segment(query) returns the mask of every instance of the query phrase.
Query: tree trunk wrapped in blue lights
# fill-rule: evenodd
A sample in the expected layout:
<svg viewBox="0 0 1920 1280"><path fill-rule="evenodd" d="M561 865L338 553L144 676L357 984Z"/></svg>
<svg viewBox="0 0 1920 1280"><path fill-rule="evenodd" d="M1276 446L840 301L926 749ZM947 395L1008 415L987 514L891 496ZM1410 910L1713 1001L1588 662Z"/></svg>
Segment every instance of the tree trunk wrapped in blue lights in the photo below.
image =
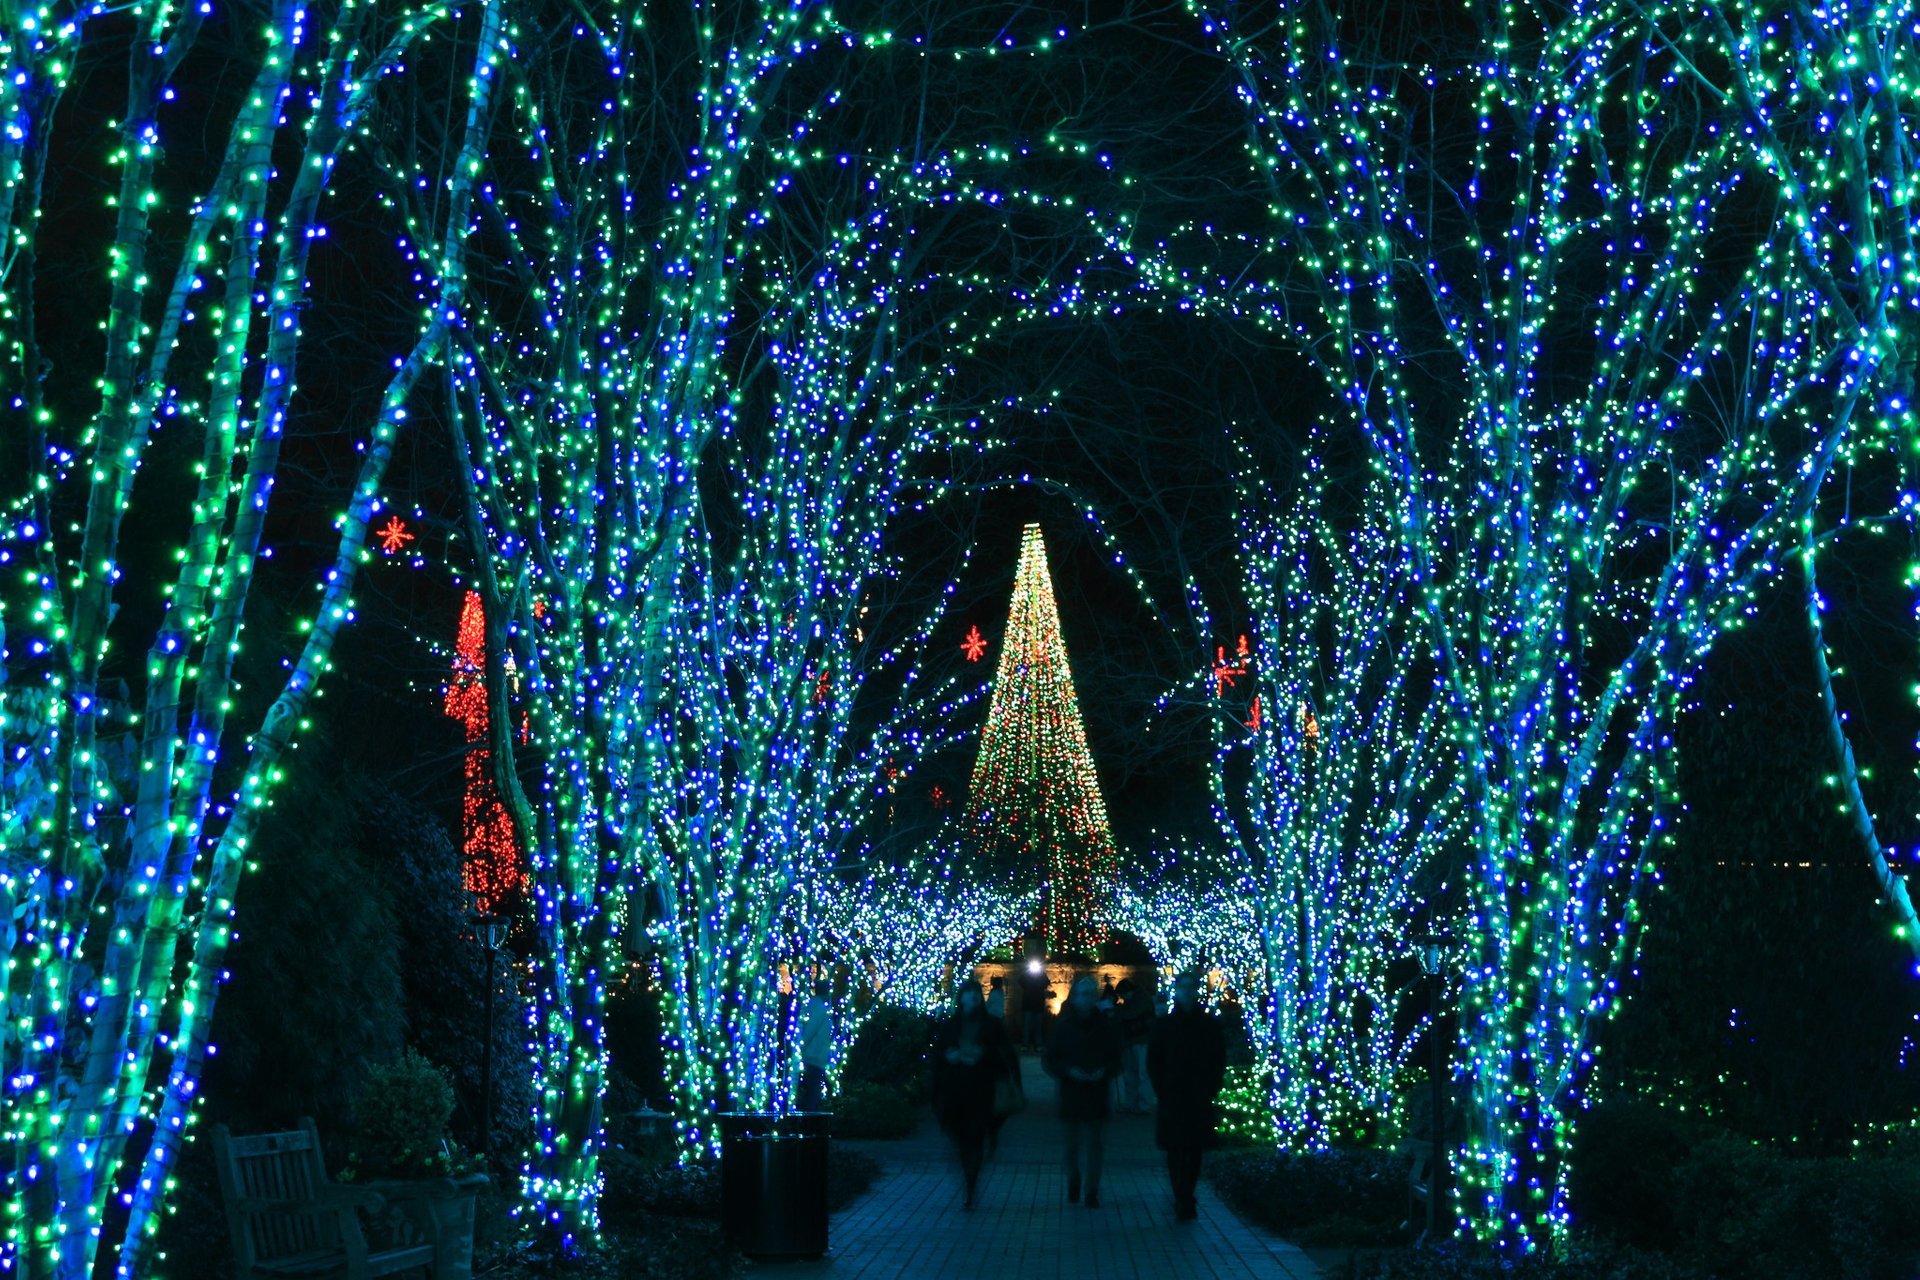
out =
<svg viewBox="0 0 1920 1280"><path fill-rule="evenodd" d="M1289 497L1249 476L1241 489L1242 563L1250 631L1230 676L1219 666L1203 674L1217 743L1210 784L1219 840L1210 848L1182 850L1167 882L1123 895L1123 925L1148 940L1163 963L1202 962L1218 968L1237 992L1262 1069L1271 1075L1269 1102L1275 1137L1293 1147L1372 1139L1391 1116L1421 1021L1404 1009L1410 934L1466 837L1446 688L1413 623L1404 556L1376 501L1337 511L1324 464L1308 457ZM1176 939L1189 955L1171 954Z"/></svg>
<svg viewBox="0 0 1920 1280"><path fill-rule="evenodd" d="M1551 11L1499 1L1473 7L1446 43L1402 48L1406 27L1345 20L1317 0L1275 5L1263 14L1191 0L1200 25L1236 77L1252 123L1250 159L1270 186L1273 234L1286 253L1274 270L1297 302L1271 322L1301 340L1367 441L1390 494L1380 518L1397 532L1453 710L1472 823L1460 1067L1473 1095L1468 1141L1457 1157L1462 1227L1472 1236L1518 1252L1543 1246L1565 1229L1567 1168L1577 1118L1593 1077L1592 1030L1616 1008L1634 956L1641 899L1658 877L1672 722L1691 671L1775 572L1854 427L1845 406L1881 340L1824 299L1821 282L1800 267L1807 221L1757 162L1745 111L1699 12L1578 3ZM1794 59L1798 42L1770 34L1766 47Z"/></svg>
<svg viewBox="0 0 1920 1280"><path fill-rule="evenodd" d="M169 150L156 119L195 60L208 5L144 7L119 28L94 6L43 32L8 24L0 163L7 192L6 356L34 452L5 495L8 592L1 600L0 729L8 762L0 821L12 1008L5 1045L6 1222L0 1260L30 1277L90 1277L103 1253L127 1276L143 1265L181 1146L195 1117L213 1010L252 842L354 606L353 591L410 395L442 350L466 280L457 240L418 277L425 318L412 345L374 377L386 379L307 614L257 723L231 726L252 576L274 549L268 527L285 439L313 412L296 379L305 311L340 301L311 277L324 238L322 195L387 83L434 28L454 25L453 9L347 3L334 10L323 37L305 6L277 3L254 38L254 73L232 99L196 84L194 127L225 148ZM47 396L33 294L44 174L68 75L127 59L113 233L104 250L110 287L97 403ZM465 8L471 92L445 139L440 180L450 217L465 219L489 103L500 18L490 3ZM123 525L130 513L143 535L179 538L168 582L124 575ZM109 650L142 643L130 629L155 595L167 597L127 703L111 696ZM197 440L190 482L163 473L142 484L147 448L163 426ZM195 192L179 224L156 220L162 190Z"/></svg>
<svg viewBox="0 0 1920 1280"><path fill-rule="evenodd" d="M899 515L943 501L952 459L991 448L1000 418L1031 411L1019 396L970 405L952 373L1028 316L1070 315L1109 298L1086 264L1105 258L1130 289L1147 268L1124 247L1125 223L1047 193L1023 192L1016 226L1001 182L1020 155L991 145L940 147L908 120L835 110L854 88L870 96L977 59L1036 60L1053 36L986 51L943 44L938 5L926 8L927 37L901 52L890 33L850 34L819 6L743 2L705 11L671 36L696 52L644 88L622 83L661 46L660 14L566 10L515 45L515 115L483 167L493 204L473 235L492 271L475 291L451 365L449 416L460 457L474 585L483 600L495 778L528 855L534 938L536 1138L522 1174L526 1209L564 1249L580 1248L596 1228L606 986L634 952L658 968L678 1133L686 1155L714 1150L714 1113L783 1108L797 1069L778 978L834 955L814 913L835 895L842 862L863 852L893 771L947 740L958 693L922 672L947 591L912 597L896 586L909 571L885 536ZM1047 161L1115 184L1065 140L1045 146ZM511 656L527 740L509 732L501 665ZM700 110L663 124L661 103L683 100ZM927 254L937 231L959 237L937 261ZM912 145L884 145L891 127L907 128Z"/></svg>

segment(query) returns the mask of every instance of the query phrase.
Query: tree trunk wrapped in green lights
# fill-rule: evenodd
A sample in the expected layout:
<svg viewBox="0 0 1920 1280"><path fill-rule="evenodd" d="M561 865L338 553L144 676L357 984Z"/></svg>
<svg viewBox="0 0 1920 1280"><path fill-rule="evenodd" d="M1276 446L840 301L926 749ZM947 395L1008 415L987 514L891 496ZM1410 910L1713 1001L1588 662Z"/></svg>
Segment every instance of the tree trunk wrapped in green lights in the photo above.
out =
<svg viewBox="0 0 1920 1280"><path fill-rule="evenodd" d="M845 853L858 852L887 768L939 740L940 695L918 676L920 645L943 604L865 612L901 569L884 537L902 505L938 502L953 457L991 444L993 422L950 385L951 370L1027 311L1067 312L1100 296L1075 264L1112 251L1121 234L1063 199L1022 198L1019 215L1063 236L1022 232L1004 199L1016 153L993 147L938 149L914 119L842 107L919 94L951 67L1020 65L1044 44L964 50L943 38L942 21L977 29L980 13L914 8L922 34L903 50L890 37L849 35L820 7L748 3L674 13L570 8L524 28L515 55L512 134L495 139L484 174L492 200L474 239L475 297L450 374L448 413L461 454L474 582L485 605L495 773L529 855L535 938L537 1136L522 1177L526 1206L563 1249L581 1248L596 1223L605 986L632 946L661 967L667 1054L683 1151L711 1151L715 1110L780 1107L791 1084L791 1042L779 1032L778 966L805 964L813 944L806 905ZM508 734L501 666L512 655L528 739ZM402 169L390 193L421 227L433 222ZM656 65L652 50L692 48L692 60ZM921 247L939 238L949 246L938 270ZM660 105L685 101L699 109L681 118Z"/></svg>
<svg viewBox="0 0 1920 1280"><path fill-rule="evenodd" d="M1488 2L1420 50L1394 43L1430 34L1342 19L1318 0L1229 11L1193 0L1204 29L1236 74L1250 114L1249 160L1271 185L1273 234L1288 250L1275 324L1299 338L1361 428L1392 497L1381 518L1399 533L1454 713L1472 820L1460 1065L1473 1097L1467 1147L1456 1155L1462 1225L1473 1237L1522 1252L1551 1241L1566 1224L1565 1184L1576 1116L1593 1076L1592 1029L1616 1007L1634 952L1641 897L1657 877L1667 733L1690 671L1776 569L1849 431L1819 394L1846 380L1860 341L1793 266L1796 230L1753 163L1737 108L1695 76L1687 16L1602 4L1541 8Z"/></svg>
<svg viewBox="0 0 1920 1280"><path fill-rule="evenodd" d="M1824 711L1835 768L1831 780L1898 935L1920 961L1920 921L1903 875L1894 871L1854 748L1852 724L1875 724L1876 698L1857 699L1852 718L1836 685L1819 584L1819 562L1874 552L1897 529L1914 548L1920 512L1920 423L1915 412L1915 376L1920 360L1914 321L1920 302L1920 243L1916 243L1915 204L1920 172L1920 112L1916 112L1920 42L1911 5L1776 3L1706 3L1693 10L1696 43L1713 54L1704 67L1689 69L1736 101L1756 163L1776 187L1782 215L1796 232L1791 263L1832 323L1859 336L1845 371L1821 384L1816 409L1849 426L1852 434L1825 500L1804 532L1800 572L1814 651L1814 683ZM1909 565L1907 588L1920 587L1920 571ZM1909 814L1892 819L1895 828L1909 824Z"/></svg>
<svg viewBox="0 0 1920 1280"><path fill-rule="evenodd" d="M7 592L0 599L0 732L9 766L0 779L0 912L9 924L4 1263L29 1276L90 1277L105 1256L126 1276L141 1267L195 1109L214 1004L251 843L353 607L354 585L411 389L437 356L465 277L457 254L432 261L422 289L429 316L411 349L393 360L322 562L317 600L280 662L286 673L232 725L251 582L277 536L269 527L284 442L315 409L299 393L295 366L310 307L359 305L313 285L323 194L383 83L452 9L347 2L322 16L293 3L274 5L251 43L259 60L234 97L197 88L193 128L220 149L166 148L159 121L188 69L207 74L233 54L201 48L206 7L147 6L118 26L91 10L41 44L29 23L6 28L10 120L32 141L4 154L12 219L23 229L43 214L50 136L76 123L49 77L126 59L129 69L114 208L97 398L84 404L79 379L45 380L47 355L87 341L38 323L35 277L55 246L24 229L6 261L6 352L31 453L6 501ZM464 140L456 117L444 154L472 163L485 112L498 18L489 4L468 8L475 85ZM195 461L184 485L168 455L146 456L160 432L190 433ZM123 572L146 562L128 532L180 541L168 571ZM472 192L460 165L441 174L450 206L464 211ZM145 667L130 670L114 653L148 627ZM167 210L161 190L198 192L182 214Z"/></svg>
<svg viewBox="0 0 1920 1280"><path fill-rule="evenodd" d="M1379 485L1372 505L1345 515L1331 510L1325 464L1308 458L1291 499L1249 480L1242 485L1242 567L1253 639L1234 688L1214 688L1216 755L1210 776L1220 845L1197 874L1218 882L1225 901L1248 904L1255 921L1247 1024L1272 1080L1270 1100L1277 1137L1290 1145L1316 1147L1373 1135L1392 1112L1414 1036L1401 1017L1405 988L1393 986L1388 969L1398 959L1404 974L1416 914L1466 837L1461 784L1445 687L1415 627L1404 554L1384 524Z"/></svg>
<svg viewBox="0 0 1920 1280"><path fill-rule="evenodd" d="M982 153L957 152L924 161L883 160L859 176L860 189L885 197L807 245L756 244L756 342L764 380L741 391L769 403L765 426L724 425L713 442L699 522L678 548L673 625L661 638L667 656L645 812L652 835L638 883L652 910L647 937L668 978L669 1045L691 1140L711 1144L710 1110L784 1108L797 1070L797 1037L781 1031L776 972L833 957L833 935L813 913L841 898L841 861L869 855L893 777L952 736L953 688L930 682L924 660L951 591L941 582L927 603L896 588L913 570L889 538L902 513L945 502L952 458L988 447L977 428L1021 407L1017 396L970 406L958 384L971 351L947 337L957 329L974 351L1019 324L1021 310L1007 306L1031 272L1042 280L1064 278L1105 251L1106 233L1061 202L1053 205L1055 234L1038 256L966 175ZM969 915L991 911L998 895L977 892L950 900ZM911 876L863 883L917 893ZM1085 305L1097 305L1103 291L1085 287ZM897 902L904 919L926 908Z"/></svg>

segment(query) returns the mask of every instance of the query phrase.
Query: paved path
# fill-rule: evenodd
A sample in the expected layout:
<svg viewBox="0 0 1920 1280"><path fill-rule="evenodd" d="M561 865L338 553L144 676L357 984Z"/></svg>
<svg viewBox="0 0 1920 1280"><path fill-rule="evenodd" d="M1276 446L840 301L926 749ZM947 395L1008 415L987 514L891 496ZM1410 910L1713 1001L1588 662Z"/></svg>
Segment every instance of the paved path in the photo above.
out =
<svg viewBox="0 0 1920 1280"><path fill-rule="evenodd" d="M831 1220L831 1256L818 1262L753 1265L747 1280L973 1280L978 1276L1016 1280L1318 1280L1319 1271L1303 1252L1244 1223L1216 1198L1203 1179L1197 1223L1176 1222L1161 1154L1153 1146L1150 1116L1117 1116L1109 1125L1100 1209L1092 1210L1066 1204L1053 1085L1032 1056L1021 1059L1031 1107L1004 1127L998 1155L983 1170L976 1211L961 1212L962 1185L956 1160L931 1120L910 1140L860 1145L881 1159L888 1171L867 1195Z"/></svg>

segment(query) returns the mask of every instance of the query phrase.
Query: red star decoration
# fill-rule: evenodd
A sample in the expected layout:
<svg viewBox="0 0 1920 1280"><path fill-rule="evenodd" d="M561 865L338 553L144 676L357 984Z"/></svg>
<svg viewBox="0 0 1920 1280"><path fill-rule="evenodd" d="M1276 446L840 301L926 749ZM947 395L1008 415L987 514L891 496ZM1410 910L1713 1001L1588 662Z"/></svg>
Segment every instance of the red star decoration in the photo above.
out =
<svg viewBox="0 0 1920 1280"><path fill-rule="evenodd" d="M937 810L944 809L948 802L948 798L942 787L936 784L929 790L929 800L932 807Z"/></svg>
<svg viewBox="0 0 1920 1280"><path fill-rule="evenodd" d="M979 662L987 648L987 643L982 636L977 625L973 625L970 629L961 647L969 662Z"/></svg>
<svg viewBox="0 0 1920 1280"><path fill-rule="evenodd" d="M1237 677L1245 673L1247 668L1244 659L1233 663L1227 662L1224 646L1217 646L1216 651L1216 662L1211 670L1216 686L1216 696L1220 696L1225 687L1234 685Z"/></svg>
<svg viewBox="0 0 1920 1280"><path fill-rule="evenodd" d="M388 555L394 555L402 551L407 543L415 540L416 535L412 534L397 515L390 515L387 525L375 531L375 536L380 540L382 551Z"/></svg>

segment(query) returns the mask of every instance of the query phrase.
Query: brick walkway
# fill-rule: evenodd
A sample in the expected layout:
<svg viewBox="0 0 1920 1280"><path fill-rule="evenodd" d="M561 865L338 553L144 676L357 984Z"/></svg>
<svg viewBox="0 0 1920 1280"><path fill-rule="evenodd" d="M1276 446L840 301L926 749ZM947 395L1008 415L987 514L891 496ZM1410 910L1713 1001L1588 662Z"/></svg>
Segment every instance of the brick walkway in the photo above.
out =
<svg viewBox="0 0 1920 1280"><path fill-rule="evenodd" d="M1150 1116L1117 1116L1109 1125L1100 1209L1090 1210L1065 1203L1053 1083L1030 1056L1021 1060L1031 1106L1005 1126L998 1155L983 1173L975 1212L961 1212L962 1187L956 1160L930 1120L915 1137L898 1142L862 1144L888 1167L870 1192L831 1221L831 1256L818 1262L753 1265L748 1280L968 1280L986 1276L1023 1280L1318 1280L1319 1271L1303 1252L1244 1223L1217 1199L1202 1180L1198 1222L1176 1222L1161 1155L1153 1144Z"/></svg>

